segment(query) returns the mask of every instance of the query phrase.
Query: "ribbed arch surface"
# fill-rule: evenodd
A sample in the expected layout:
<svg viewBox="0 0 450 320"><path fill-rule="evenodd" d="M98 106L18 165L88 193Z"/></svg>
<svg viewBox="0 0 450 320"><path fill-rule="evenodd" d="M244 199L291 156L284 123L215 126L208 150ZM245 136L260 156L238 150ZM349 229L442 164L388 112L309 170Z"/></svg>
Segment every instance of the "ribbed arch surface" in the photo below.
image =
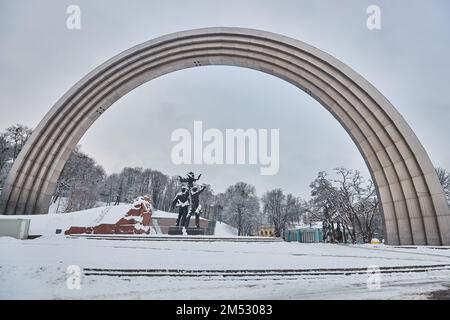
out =
<svg viewBox="0 0 450 320"><path fill-rule="evenodd" d="M428 155L409 126L389 101L361 76L340 61L321 51L300 41L268 32L238 28L207 28L176 33L152 40L132 48L111 59L87 75L62 97L47 114L35 130L13 166L0 199L0 211L4 214L46 214L59 176L70 154L86 131L105 110L121 97L140 85L162 75L182 69L211 65L222 65L243 67L261 71L285 80L300 88L318 101L341 123L361 152L376 185L384 216L386 240L389 244L450 245L450 213L443 191Z"/></svg>

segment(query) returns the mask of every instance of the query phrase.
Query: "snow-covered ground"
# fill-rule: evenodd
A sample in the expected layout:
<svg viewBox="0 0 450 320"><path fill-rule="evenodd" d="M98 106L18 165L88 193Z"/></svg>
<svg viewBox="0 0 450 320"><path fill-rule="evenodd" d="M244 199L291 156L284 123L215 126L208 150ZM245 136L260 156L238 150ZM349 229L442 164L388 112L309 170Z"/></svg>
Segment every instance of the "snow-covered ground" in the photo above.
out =
<svg viewBox="0 0 450 320"><path fill-rule="evenodd" d="M249 299L253 298L276 299L306 299L310 298L331 299L344 298L348 299L407 298L424 298L428 292L443 289L450 285L450 269L427 272L381 274L381 288L376 290L369 290L367 286L368 275L310 275L291 278L245 279L190 277L146 277L87 275L81 277L81 290L70 290L67 286L67 268L72 264L84 269L91 268L133 270L139 269L224 270L309 269L398 266L450 265L450 250L443 250L427 248L398 248L382 246L350 246L323 244L309 244L278 242L258 243L155 241L73 239L59 236L49 236L32 240L22 241L9 238L0 238L0 299L20 298L69 299L73 298L94 299L112 298L141 299Z"/></svg>
<svg viewBox="0 0 450 320"><path fill-rule="evenodd" d="M68 237L55 234L55 229L65 229L73 225L94 225L100 223L115 223L129 207L128 204L107 208L97 208L69 214L55 214L31 217L31 233L45 235L33 240L22 240L0 237L0 299L24 298L29 299L70 299L74 298L91 299L300 299L419 299L426 298L431 292L450 288L450 248L408 247L395 247L380 245L342 245L289 243L281 241L265 242L236 242L236 229L218 222L216 226L216 237L233 237L227 241L177 241L169 236L156 238L145 236L140 239L127 239L106 240ZM81 269L81 288L72 290L68 287L70 265ZM379 288L369 289L366 282L374 275L364 270L373 266L382 268ZM382 269L402 266L436 266L436 270L425 270L408 273ZM273 270L272 275L246 276L220 276L221 272L230 272L230 270L250 272ZM286 276L285 272L293 270L301 274ZM175 214L155 211L154 216ZM199 276L185 275L203 270ZM205 276L209 272L216 272L219 276ZM173 269L171 276L165 274L167 269ZM102 275L102 272L112 273L116 275ZM337 267L346 269L336 273ZM362 272L354 272L355 268L361 268Z"/></svg>

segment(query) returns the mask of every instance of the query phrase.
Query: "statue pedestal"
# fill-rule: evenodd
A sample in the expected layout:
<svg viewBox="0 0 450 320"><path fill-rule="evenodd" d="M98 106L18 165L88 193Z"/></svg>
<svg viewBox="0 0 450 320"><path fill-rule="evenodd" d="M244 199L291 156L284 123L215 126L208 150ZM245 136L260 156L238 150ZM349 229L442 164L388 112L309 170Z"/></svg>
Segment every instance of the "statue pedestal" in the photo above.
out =
<svg viewBox="0 0 450 320"><path fill-rule="evenodd" d="M186 229L187 236L188 235L204 235L206 234L206 230L207 229L203 228L190 227ZM170 226L168 230L168 235L183 235L183 227L171 226Z"/></svg>
<svg viewBox="0 0 450 320"><path fill-rule="evenodd" d="M168 233L168 235L183 235L183 227L177 226L169 226Z"/></svg>
<svg viewBox="0 0 450 320"><path fill-rule="evenodd" d="M194 227L192 228L187 228L186 231L188 235L205 235L205 228L198 228Z"/></svg>

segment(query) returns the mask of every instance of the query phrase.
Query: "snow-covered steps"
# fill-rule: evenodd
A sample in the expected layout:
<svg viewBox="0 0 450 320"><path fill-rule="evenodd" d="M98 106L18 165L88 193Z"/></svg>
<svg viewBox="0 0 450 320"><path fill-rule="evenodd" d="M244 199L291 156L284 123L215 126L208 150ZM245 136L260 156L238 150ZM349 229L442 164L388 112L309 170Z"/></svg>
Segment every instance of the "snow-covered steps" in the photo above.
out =
<svg viewBox="0 0 450 320"><path fill-rule="evenodd" d="M310 276L343 276L367 274L375 272L366 268L333 268L311 269L279 269L257 270L202 270L180 269L113 269L91 268L84 268L82 273L86 276L105 276L128 277L189 277L218 278L241 278L256 279L289 278L295 279L299 277ZM376 272L383 274L406 273L431 272L436 271L446 271L450 272L450 264L435 265L380 267Z"/></svg>
<svg viewBox="0 0 450 320"><path fill-rule="evenodd" d="M266 237L226 237L204 236L172 236L164 235L166 236L154 235L101 235L81 234L79 235L71 235L66 237L69 238L75 239L79 238L97 240L111 240L134 241L182 241L205 242L218 242L216 241L225 242L280 242L284 241L280 238Z"/></svg>

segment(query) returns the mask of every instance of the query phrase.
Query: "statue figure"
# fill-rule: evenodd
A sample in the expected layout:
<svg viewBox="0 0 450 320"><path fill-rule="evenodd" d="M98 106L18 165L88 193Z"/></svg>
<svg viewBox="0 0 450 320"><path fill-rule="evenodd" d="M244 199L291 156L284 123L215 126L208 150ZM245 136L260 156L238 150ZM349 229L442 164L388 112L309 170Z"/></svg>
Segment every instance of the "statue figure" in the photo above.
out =
<svg viewBox="0 0 450 320"><path fill-rule="evenodd" d="M180 176L178 176L179 181L182 183L187 183L188 188L190 189L193 187L194 183L195 182L199 180L201 176L201 174L200 173L196 179L194 173L194 172L190 171L192 172L187 173L186 177L184 178Z"/></svg>
<svg viewBox="0 0 450 320"><path fill-rule="evenodd" d="M200 224L199 221L202 208L199 202L199 197L202 191L203 192L206 188L206 186L202 186L201 188L194 186L190 190L190 201L191 199L189 213L186 219L186 222L185 227L188 228L189 226L191 216L195 215L195 223L197 228L200 228Z"/></svg>
<svg viewBox="0 0 450 320"><path fill-rule="evenodd" d="M201 188L194 183L199 180L202 174L199 174L196 178L194 172L190 171L192 172L187 173L185 177L178 176L179 181L183 184L181 188L181 192L178 193L172 202L171 209L175 206L179 208L179 213L178 218L176 221L176 227L182 226L183 227L188 228L190 223L190 218L195 214L195 223L197 228L200 228L200 215L202 212L202 208L199 200L200 194L207 188L204 184Z"/></svg>
<svg viewBox="0 0 450 320"><path fill-rule="evenodd" d="M189 202L189 190L186 186L182 186L181 188L181 192L177 193L177 194L173 200L171 205L171 209L173 209L176 205L177 209L178 207L179 213L178 217L176 221L176 226L184 226L187 214L188 214Z"/></svg>

